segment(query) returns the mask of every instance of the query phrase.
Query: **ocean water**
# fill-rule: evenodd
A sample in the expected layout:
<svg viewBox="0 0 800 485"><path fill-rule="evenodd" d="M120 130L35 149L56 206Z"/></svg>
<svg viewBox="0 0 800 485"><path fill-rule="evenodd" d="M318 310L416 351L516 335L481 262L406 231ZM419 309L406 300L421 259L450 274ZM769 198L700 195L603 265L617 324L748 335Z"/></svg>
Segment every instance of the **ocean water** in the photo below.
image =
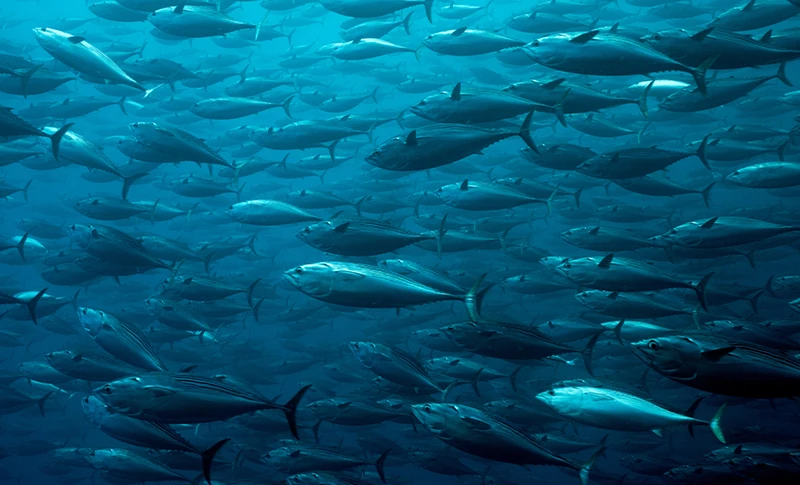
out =
<svg viewBox="0 0 800 485"><path fill-rule="evenodd" d="M579 483L580 468L589 483L790 484L800 479L796 450L798 375L798 254L797 95L800 4L782 0L730 1L586 0L433 2L429 21L423 2L378 1L318 2L224 2L213 7L171 6L154 14L108 2L3 0L0 5L0 105L11 109L0 132L0 407L0 482L28 484L204 482L199 452L230 438L211 463L212 483L381 483L376 467L390 484L467 483ZM212 379L196 386L229 400L218 408L177 386L182 376ZM164 428L130 431L137 421L169 426L191 444L171 447L152 441ZM297 407L298 442L294 440L281 409L305 385L311 385ZM193 37L160 19L179 16L203 18ZM74 46L88 43L105 53L76 59ZM70 122L56 158L49 136ZM119 398L131 376L151 385ZM652 344L677 349L671 359L651 357ZM694 230L701 243L675 237L671 229ZM56 31L64 51L44 40ZM383 44L358 33L380 31ZM45 288L37 305L25 305Z"/></svg>

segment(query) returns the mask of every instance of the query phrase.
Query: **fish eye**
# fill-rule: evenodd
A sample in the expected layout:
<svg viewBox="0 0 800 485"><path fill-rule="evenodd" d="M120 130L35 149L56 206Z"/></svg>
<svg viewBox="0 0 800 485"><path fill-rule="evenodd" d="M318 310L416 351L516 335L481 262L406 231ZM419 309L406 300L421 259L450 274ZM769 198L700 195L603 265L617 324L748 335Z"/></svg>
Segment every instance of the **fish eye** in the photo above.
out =
<svg viewBox="0 0 800 485"><path fill-rule="evenodd" d="M103 387L103 392L107 394L111 394L112 392L111 386L109 385L107 385Z"/></svg>
<svg viewBox="0 0 800 485"><path fill-rule="evenodd" d="M306 227L303 231L305 233L310 233L311 231L310 227Z"/></svg>
<svg viewBox="0 0 800 485"><path fill-rule="evenodd" d="M431 413L431 409L430 405L425 405L423 408L423 410L427 413Z"/></svg>
<svg viewBox="0 0 800 485"><path fill-rule="evenodd" d="M303 273L303 269L299 267L297 268L296 268L294 272L297 274L301 274Z"/></svg>
<svg viewBox="0 0 800 485"><path fill-rule="evenodd" d="M427 104L428 103L424 100L423 100L419 102L419 105L422 106Z"/></svg>
<svg viewBox="0 0 800 485"><path fill-rule="evenodd" d="M657 342L653 340L651 340L647 345L649 349L655 351L659 350L659 346Z"/></svg>
<svg viewBox="0 0 800 485"><path fill-rule="evenodd" d="M540 41L538 40L536 40L532 42L532 44L535 48L536 47L540 46Z"/></svg>
<svg viewBox="0 0 800 485"><path fill-rule="evenodd" d="M442 193L443 191L441 187L437 189L436 192L438 193Z"/></svg>
<svg viewBox="0 0 800 485"><path fill-rule="evenodd" d="M654 34L653 37L653 39L659 41L657 40L661 40L661 38L662 38L660 34Z"/></svg>
<svg viewBox="0 0 800 485"><path fill-rule="evenodd" d="M555 396L555 394L554 389L553 391L552 389L548 391L548 394L551 396Z"/></svg>
<svg viewBox="0 0 800 485"><path fill-rule="evenodd" d="M571 267L571 263L567 262L563 264L564 268L570 269Z"/></svg>
<svg viewBox="0 0 800 485"><path fill-rule="evenodd" d="M82 309L82 311L83 315L87 315L88 313L87 309L83 308L85 309Z"/></svg>

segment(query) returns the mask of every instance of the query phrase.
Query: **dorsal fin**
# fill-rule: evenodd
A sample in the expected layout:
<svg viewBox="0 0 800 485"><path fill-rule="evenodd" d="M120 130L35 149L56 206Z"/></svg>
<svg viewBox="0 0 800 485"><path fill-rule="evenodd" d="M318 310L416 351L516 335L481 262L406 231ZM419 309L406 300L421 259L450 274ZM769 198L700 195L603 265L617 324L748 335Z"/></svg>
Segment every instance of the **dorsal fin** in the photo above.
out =
<svg viewBox="0 0 800 485"><path fill-rule="evenodd" d="M751 0L743 7L742 8L742 12L746 12L752 10L755 5L756 1L757 0Z"/></svg>
<svg viewBox="0 0 800 485"><path fill-rule="evenodd" d="M606 255L598 264L598 268L606 269L610 268L614 255L613 253Z"/></svg>
<svg viewBox="0 0 800 485"><path fill-rule="evenodd" d="M409 146L416 146L417 144L417 131L415 130L408 134L405 144Z"/></svg>
<svg viewBox="0 0 800 485"><path fill-rule="evenodd" d="M542 85L541 87L549 90L554 89L559 86L564 82L566 81L566 78L560 78L553 81L548 82Z"/></svg>
<svg viewBox="0 0 800 485"><path fill-rule="evenodd" d="M596 29L591 31L581 34L570 39L571 44L572 43L585 44L594 38L600 31Z"/></svg>
<svg viewBox="0 0 800 485"><path fill-rule="evenodd" d="M460 82L455 85L455 86L452 91L450 98L455 101L460 101L461 99L461 88L462 86Z"/></svg>
<svg viewBox="0 0 800 485"><path fill-rule="evenodd" d="M462 35L467 29L467 27L462 27L457 29L456 29L453 31L451 35L455 37L458 37Z"/></svg>
<svg viewBox="0 0 800 485"><path fill-rule="evenodd" d="M601 227L597 226L596 227L590 230L589 233L589 234L593 235L597 235L599 232L600 228Z"/></svg>
<svg viewBox="0 0 800 485"><path fill-rule="evenodd" d="M461 183L460 188L460 190L465 191L467 191L469 186L469 184L468 179L466 179Z"/></svg>
<svg viewBox="0 0 800 485"><path fill-rule="evenodd" d="M691 36L691 39L695 41L701 41L705 39L714 29L714 27L710 27L708 28L698 32Z"/></svg>
<svg viewBox="0 0 800 485"><path fill-rule="evenodd" d="M700 227L704 229L708 229L712 228L717 221L719 217L715 217L710 219L701 225Z"/></svg>

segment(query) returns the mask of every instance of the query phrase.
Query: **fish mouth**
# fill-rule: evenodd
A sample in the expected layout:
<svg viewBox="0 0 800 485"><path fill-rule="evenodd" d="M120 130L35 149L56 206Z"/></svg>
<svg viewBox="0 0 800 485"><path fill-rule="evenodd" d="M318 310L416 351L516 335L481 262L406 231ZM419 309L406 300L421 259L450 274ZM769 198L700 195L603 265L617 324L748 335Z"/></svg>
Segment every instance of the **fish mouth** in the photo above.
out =
<svg viewBox="0 0 800 485"><path fill-rule="evenodd" d="M282 274L282 278L286 281L295 286L299 286L299 281L298 281L296 276L291 272L294 270L291 270L287 271Z"/></svg>

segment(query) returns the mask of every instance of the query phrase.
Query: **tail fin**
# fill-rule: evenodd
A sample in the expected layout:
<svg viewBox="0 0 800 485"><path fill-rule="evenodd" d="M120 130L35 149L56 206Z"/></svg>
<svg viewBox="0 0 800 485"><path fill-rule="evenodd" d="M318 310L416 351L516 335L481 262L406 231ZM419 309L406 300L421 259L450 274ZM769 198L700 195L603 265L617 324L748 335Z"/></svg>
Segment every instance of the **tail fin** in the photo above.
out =
<svg viewBox="0 0 800 485"><path fill-rule="evenodd" d="M261 278L257 278L247 289L246 294L248 304L252 309L253 305L253 293L257 285L261 280Z"/></svg>
<svg viewBox="0 0 800 485"><path fill-rule="evenodd" d="M252 309L254 316L255 319L257 323L260 323L259 316L259 309L265 298L261 298L253 307Z"/></svg>
<svg viewBox="0 0 800 485"><path fill-rule="evenodd" d="M482 274L475 284L463 298L471 321L477 321L480 317L480 311L483 299L488 291L493 287L492 283L482 290L480 288L487 274Z"/></svg>
<svg viewBox="0 0 800 485"><path fill-rule="evenodd" d="M748 297L748 301L749 301L754 312L754 313L758 314L758 302L760 298L767 290L765 289L761 289L756 291Z"/></svg>
<svg viewBox="0 0 800 485"><path fill-rule="evenodd" d="M719 56L717 55L708 59L699 65L696 69L692 69L690 72L698 88L699 92L705 96L707 96L706 74L708 69L712 66Z"/></svg>
<svg viewBox="0 0 800 485"><path fill-rule="evenodd" d="M427 17L430 23L432 23L432 12L433 0L424 0L424 6L426 14Z"/></svg>
<svg viewBox="0 0 800 485"><path fill-rule="evenodd" d="M290 104L293 99L294 99L295 95L291 95L282 103L282 107L288 117L291 119L292 117L290 110Z"/></svg>
<svg viewBox="0 0 800 485"><path fill-rule="evenodd" d="M58 160L60 151L60 144L63 137L75 123L67 123L61 128L50 136L53 154L56 160Z"/></svg>
<svg viewBox="0 0 800 485"><path fill-rule="evenodd" d="M580 480L582 485L588 485L591 469L596 461L605 454L606 447L601 447L581 466L579 470L579 474Z"/></svg>
<svg viewBox="0 0 800 485"><path fill-rule="evenodd" d="M19 76L20 78L21 88L24 98L27 99L27 88L31 78L42 66L41 64L35 66Z"/></svg>
<svg viewBox="0 0 800 485"><path fill-rule="evenodd" d="M787 86L792 87L793 85L786 75L785 69L786 67L786 62L782 62L779 67L775 77L781 81L781 82Z"/></svg>
<svg viewBox="0 0 800 485"><path fill-rule="evenodd" d="M478 384L480 377L484 369L485 368L481 367L477 371L472 378L470 382L473 389L473 390L478 398L482 397L479 389Z"/></svg>
<svg viewBox="0 0 800 485"><path fill-rule="evenodd" d="M47 399L51 397L54 393L56 391L50 391L42 397L41 398L37 400L37 405L39 409L41 416L44 417L45 415L45 406Z"/></svg>
<svg viewBox="0 0 800 485"><path fill-rule="evenodd" d="M380 87L380 85L379 85L377 86L376 86L371 95L372 100L377 104L378 102L377 94Z"/></svg>
<svg viewBox="0 0 800 485"><path fill-rule="evenodd" d="M704 310L704 311L708 312L708 309L706 297L706 288L708 283L715 273L711 272L704 277L696 286L693 286L693 288L697 294L698 301Z"/></svg>
<svg viewBox="0 0 800 485"><path fill-rule="evenodd" d="M31 318L35 325L38 325L38 322L36 312L36 307L40 299L45 295L48 288L44 288L38 292L35 296L25 303L28 308Z"/></svg>
<svg viewBox="0 0 800 485"><path fill-rule="evenodd" d="M410 35L410 20L413 14L412 10L406 17L403 21L403 25L405 30L408 35Z"/></svg>
<svg viewBox="0 0 800 485"><path fill-rule="evenodd" d="M436 235L437 253L439 259L442 259L442 241L447 232L446 225L448 214L445 214L441 220L439 229ZM418 208L418 204L416 207Z"/></svg>
<svg viewBox="0 0 800 485"><path fill-rule="evenodd" d="M30 186L33 181L33 179L30 179L23 188L22 190L23 196L25 201L28 201L28 191Z"/></svg>
<svg viewBox="0 0 800 485"><path fill-rule="evenodd" d="M128 114L125 105L127 99L124 95L117 103L121 110L123 114L127 116Z"/></svg>
<svg viewBox="0 0 800 485"><path fill-rule="evenodd" d="M696 410L704 399L704 397L702 396L696 399L690 406L684 414L689 417L694 418ZM691 437L694 438L693 427L693 423L688 423L688 430Z"/></svg>
<svg viewBox="0 0 800 485"><path fill-rule="evenodd" d="M580 209L580 199L582 192L583 188L580 188L572 194L575 200L576 206L576 208Z"/></svg>
<svg viewBox="0 0 800 485"><path fill-rule="evenodd" d="M390 448L383 453L378 459L375 464L376 469L378 474L380 478L383 483L387 483L385 478L384 469L384 465L386 460L392 449Z"/></svg>
<svg viewBox="0 0 800 485"><path fill-rule="evenodd" d="M594 349L599 339L603 332L599 332L591 338L582 352L586 369L590 376L594 376L593 371L593 364L592 362Z"/></svg>
<svg viewBox="0 0 800 485"><path fill-rule="evenodd" d="M211 463L213 459L220 449L231 440L229 437L218 442L206 450L201 453L202 463L202 467L203 475L209 485L211 485L211 480L210 476L211 468Z"/></svg>
<svg viewBox="0 0 800 485"><path fill-rule="evenodd" d="M712 419L709 424L713 434L721 443L726 444L726 442L721 426L721 420L725 409L728 403L724 403L719 409L715 415Z"/></svg>
<svg viewBox="0 0 800 485"><path fill-rule="evenodd" d="M539 152L532 137L530 133L532 119L534 112L533 109L526 117L520 129L519 135L531 150L538 154Z"/></svg>
<svg viewBox="0 0 800 485"><path fill-rule="evenodd" d="M24 247L30 233L30 230L23 235L16 247L20 256L22 260L22 261L26 261L25 256Z"/></svg>
<svg viewBox="0 0 800 485"><path fill-rule="evenodd" d="M296 418L297 408L300 402L309 389L313 386L307 385L300 389L286 404L281 407L288 422L291 433L295 438L299 439Z"/></svg>
<svg viewBox="0 0 800 485"><path fill-rule="evenodd" d="M509 376L510 385L515 392L518 392L517 385L517 379L519 374L524 367L525 366L518 366Z"/></svg>
<svg viewBox="0 0 800 485"><path fill-rule="evenodd" d="M654 84L655 80L653 80L646 86L637 103L640 110L645 118L649 117L647 102L647 98Z"/></svg>
<svg viewBox="0 0 800 485"><path fill-rule="evenodd" d="M706 154L707 150L708 141L710 134L705 136L700 145L696 153L700 160L707 169L711 170L708 159Z"/></svg>
<svg viewBox="0 0 800 485"><path fill-rule="evenodd" d="M776 297L777 297L774 287L774 275L771 275L765 285L765 289L771 296Z"/></svg>
<svg viewBox="0 0 800 485"><path fill-rule="evenodd" d="M129 177L123 177L122 198L124 200L126 200L129 191L133 183L150 174L146 172L144 173L135 174Z"/></svg>
<svg viewBox="0 0 800 485"><path fill-rule="evenodd" d="M715 186L716 182L712 182L712 183L702 190L701 193L702 196L705 204L707 208L710 208L710 198L709 200L711 190Z"/></svg>

